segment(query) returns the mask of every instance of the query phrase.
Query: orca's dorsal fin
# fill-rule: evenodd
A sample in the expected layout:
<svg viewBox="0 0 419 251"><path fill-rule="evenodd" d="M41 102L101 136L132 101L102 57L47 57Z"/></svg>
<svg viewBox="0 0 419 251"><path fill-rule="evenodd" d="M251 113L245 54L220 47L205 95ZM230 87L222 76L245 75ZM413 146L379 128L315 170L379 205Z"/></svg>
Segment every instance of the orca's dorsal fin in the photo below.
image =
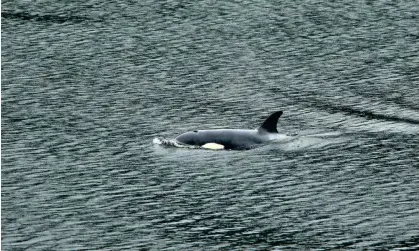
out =
<svg viewBox="0 0 419 251"><path fill-rule="evenodd" d="M259 131L262 130L271 133L278 133L277 128L277 123L279 118L283 113L281 110L270 115L258 129Z"/></svg>

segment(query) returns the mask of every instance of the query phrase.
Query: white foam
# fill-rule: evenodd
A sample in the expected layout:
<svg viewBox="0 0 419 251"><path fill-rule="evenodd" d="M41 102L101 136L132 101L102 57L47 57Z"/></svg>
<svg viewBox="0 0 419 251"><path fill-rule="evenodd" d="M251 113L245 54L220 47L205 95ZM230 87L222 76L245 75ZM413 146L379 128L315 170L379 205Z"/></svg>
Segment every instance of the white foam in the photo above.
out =
<svg viewBox="0 0 419 251"><path fill-rule="evenodd" d="M187 145L178 143L175 139L168 139L160 137L157 137L153 139L153 143L159 145L171 147L186 148L197 148L199 147Z"/></svg>

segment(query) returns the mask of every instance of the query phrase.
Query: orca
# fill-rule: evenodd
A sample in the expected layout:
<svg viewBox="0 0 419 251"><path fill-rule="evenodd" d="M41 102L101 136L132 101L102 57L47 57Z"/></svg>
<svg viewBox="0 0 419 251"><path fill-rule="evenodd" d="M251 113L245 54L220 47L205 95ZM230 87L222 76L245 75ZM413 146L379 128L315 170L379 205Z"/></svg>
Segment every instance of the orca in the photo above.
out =
<svg viewBox="0 0 419 251"><path fill-rule="evenodd" d="M226 129L204 130L197 130L184 133L175 138L176 142L180 144L208 149L219 150L223 149L228 150L245 150L254 148L262 144L270 141L276 138L279 134L277 130L277 124L279 117L284 113L281 111L277 111L270 115L262 124L259 128L253 130L237 129Z"/></svg>

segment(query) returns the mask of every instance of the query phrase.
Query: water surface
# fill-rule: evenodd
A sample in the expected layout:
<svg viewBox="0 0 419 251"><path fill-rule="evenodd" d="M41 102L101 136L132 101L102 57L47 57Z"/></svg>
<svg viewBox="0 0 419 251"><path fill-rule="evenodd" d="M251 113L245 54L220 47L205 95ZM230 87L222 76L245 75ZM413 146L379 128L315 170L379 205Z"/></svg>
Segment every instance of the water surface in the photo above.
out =
<svg viewBox="0 0 419 251"><path fill-rule="evenodd" d="M413 250L419 246L419 104L419 5L413 2L361 1L350 3L311 1L301 3L269 1L219 2L149 1L77 2L42 1L29 4L25 1L2 1L2 248L6 250L214 250L388 249ZM295 137L291 142L277 142L247 151L214 151L168 147L152 143L156 137L173 138L183 132L196 129L240 128L251 129L258 127L270 112L284 110L278 125L279 132Z"/></svg>

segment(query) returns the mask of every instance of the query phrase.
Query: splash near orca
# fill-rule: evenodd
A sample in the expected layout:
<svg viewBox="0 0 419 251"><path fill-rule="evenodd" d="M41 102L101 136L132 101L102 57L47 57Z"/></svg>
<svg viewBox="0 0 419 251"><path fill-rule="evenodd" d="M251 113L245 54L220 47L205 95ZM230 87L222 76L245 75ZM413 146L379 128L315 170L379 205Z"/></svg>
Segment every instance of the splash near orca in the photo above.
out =
<svg viewBox="0 0 419 251"><path fill-rule="evenodd" d="M277 130L277 126L278 120L283 113L281 110L272 114L264 121L260 127L254 130L234 129L199 130L192 131L184 133L175 138L176 142L182 145L191 146L208 149L217 150L225 149L226 150L242 150L251 149L276 138L274 137L279 134Z"/></svg>

